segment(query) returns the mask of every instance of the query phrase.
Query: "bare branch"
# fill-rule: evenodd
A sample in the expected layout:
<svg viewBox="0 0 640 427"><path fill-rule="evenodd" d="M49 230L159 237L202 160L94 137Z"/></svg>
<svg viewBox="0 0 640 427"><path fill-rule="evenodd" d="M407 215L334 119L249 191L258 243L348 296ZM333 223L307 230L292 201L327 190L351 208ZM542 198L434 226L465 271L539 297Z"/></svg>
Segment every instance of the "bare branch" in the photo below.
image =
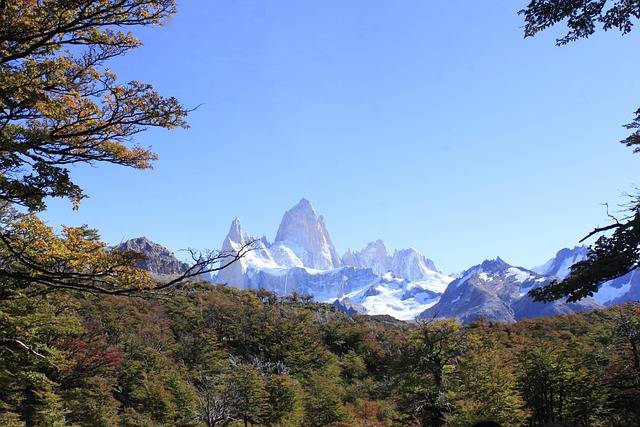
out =
<svg viewBox="0 0 640 427"><path fill-rule="evenodd" d="M0 337L0 342L5 343L14 344L18 346L20 348L40 358L45 359L46 359L46 356L40 353L20 340L19 339L15 339L7 338Z"/></svg>

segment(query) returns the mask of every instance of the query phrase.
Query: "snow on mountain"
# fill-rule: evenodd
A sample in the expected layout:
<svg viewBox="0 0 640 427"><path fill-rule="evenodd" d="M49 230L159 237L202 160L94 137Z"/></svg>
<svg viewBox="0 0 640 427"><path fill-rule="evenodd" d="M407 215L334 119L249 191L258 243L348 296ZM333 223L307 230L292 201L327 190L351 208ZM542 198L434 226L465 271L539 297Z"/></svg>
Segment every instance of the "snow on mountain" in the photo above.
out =
<svg viewBox="0 0 640 427"><path fill-rule="evenodd" d="M377 276L384 276L389 270L391 258L388 254L385 244L380 239L375 242L370 242L363 250L353 253L349 249L342 258L342 263L345 265L361 268L370 268Z"/></svg>
<svg viewBox="0 0 640 427"><path fill-rule="evenodd" d="M557 277L561 279L568 277L571 271L570 267L577 262L585 259L587 254L587 248L584 246L577 246L572 249L564 248L557 252L556 256L552 258L546 263L541 266L532 268L532 270L540 274Z"/></svg>
<svg viewBox="0 0 640 427"><path fill-rule="evenodd" d="M619 304L631 300L637 300L640 296L640 273L633 271L624 276L607 282L600 286L598 292L593 295L593 298L605 305L610 305ZM560 279L568 277L571 271L570 268L575 263L586 259L588 251L587 247L583 246L578 246L571 249L565 248L558 251L556 255L543 265L538 267L534 267L532 270L548 276L554 276Z"/></svg>
<svg viewBox="0 0 640 427"><path fill-rule="evenodd" d="M368 243L364 249L358 252L347 251L342 259L343 264L359 268L371 268L374 273L382 277L389 272L393 272L395 276L414 281L428 280L432 273L438 271L433 261L425 257L415 249L411 248L399 250L395 250L393 256L389 255L385 245L380 239L375 242Z"/></svg>
<svg viewBox="0 0 640 427"><path fill-rule="evenodd" d="M226 253L238 252L246 245L253 241L254 250L250 251L243 257L237 261L228 265L218 272L217 281L223 283L228 283L237 288L242 289L249 289L251 288L247 272L259 269L272 269L277 271L280 267L273 259L263 240L258 240L243 232L240 221L237 217L232 223L229 232L222 245L221 252ZM223 259L221 266L225 265Z"/></svg>
<svg viewBox="0 0 640 427"><path fill-rule="evenodd" d="M416 250L412 248L408 248L408 249L396 250L391 260L390 270L394 272L397 276L405 278L412 281L420 281L424 280L430 276L432 272L437 270L434 264L430 259L426 258Z"/></svg>
<svg viewBox="0 0 640 427"><path fill-rule="evenodd" d="M412 248L396 250L390 256L384 243L380 240L370 243L360 251L347 251L342 258L338 257L323 217L317 215L309 200L303 199L284 214L273 243L269 243L266 238L256 239L243 231L239 219L234 220L222 246L222 251L237 251L249 242L254 242L254 249L239 261L220 271L216 280L243 289L266 289L282 296L295 292L313 295L316 301L333 303L351 313L387 314L402 320L412 320L417 317L456 318L463 322L469 322L480 316L488 320L511 322L524 318L587 310L601 306L594 299L587 299L571 304L560 301L546 304L533 302L526 293L532 288L548 284L554 276L564 277L569 271L569 267L587 253L585 248L567 249L559 252L556 257L534 271L512 266L499 258L484 262L465 271L457 278L446 276L438 272L433 262ZM614 282L605 285L596 296L600 301L611 302L632 294L633 282Z"/></svg>
<svg viewBox="0 0 640 427"><path fill-rule="evenodd" d="M548 284L552 278L518 267L513 267L499 258L493 260L488 260L463 272L460 278L454 280L445 291L439 301L420 315L421 318L456 318L465 324L480 317L493 321L512 322L526 318L590 310L602 306L596 301L589 298L571 304L561 301L557 301L550 303L536 303L526 294L530 289Z"/></svg>
<svg viewBox="0 0 640 427"><path fill-rule="evenodd" d="M341 267L342 263L331 240L323 216L318 217L313 207L309 201L303 198L298 204L284 214L274 242L285 246L293 252L305 267L320 270L327 270Z"/></svg>
<svg viewBox="0 0 640 427"><path fill-rule="evenodd" d="M342 301L343 307L363 307L369 314L389 314L400 319L409 320L435 303L448 284L453 279L437 272L432 262L414 249L395 251L393 256L389 256L383 242L379 240L369 244L361 251L352 254L349 250L341 260L338 256L322 216L318 216L308 200L302 199L298 204L284 214L274 243L270 244L264 239L258 240L243 232L239 219L233 220L229 232L222 245L222 251L238 251L249 242L254 241L255 250L249 252L239 261L220 271L216 280L243 289L267 289L279 295L290 294L295 291L301 294L312 294L316 301L327 302Z"/></svg>
<svg viewBox="0 0 640 427"><path fill-rule="evenodd" d="M414 320L419 314L436 303L448 285L454 279L437 272L431 272L431 276L420 282L412 282L406 279L394 277L393 273L388 273L371 286L356 291L346 295L343 299L356 304L366 309L367 314L388 314L398 319L407 321Z"/></svg>

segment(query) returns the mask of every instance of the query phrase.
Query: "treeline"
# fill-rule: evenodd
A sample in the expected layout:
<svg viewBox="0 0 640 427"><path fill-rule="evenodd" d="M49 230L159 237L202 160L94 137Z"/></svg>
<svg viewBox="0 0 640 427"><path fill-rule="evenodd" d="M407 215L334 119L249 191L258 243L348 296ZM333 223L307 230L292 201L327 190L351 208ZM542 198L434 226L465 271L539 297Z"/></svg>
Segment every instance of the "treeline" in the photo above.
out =
<svg viewBox="0 0 640 427"><path fill-rule="evenodd" d="M230 287L191 283L155 299L66 293L53 293L0 301L0 313L3 336L17 337L0 345L0 425L7 426L363 426L467 426L478 419L491 418L509 426L536 426L558 419L580 426L619 426L640 425L640 305L630 304L596 312L530 320L511 325L479 321L464 327L453 321L423 322L412 326L387 317L348 317L331 306L297 298L280 299L267 291L241 291Z"/></svg>

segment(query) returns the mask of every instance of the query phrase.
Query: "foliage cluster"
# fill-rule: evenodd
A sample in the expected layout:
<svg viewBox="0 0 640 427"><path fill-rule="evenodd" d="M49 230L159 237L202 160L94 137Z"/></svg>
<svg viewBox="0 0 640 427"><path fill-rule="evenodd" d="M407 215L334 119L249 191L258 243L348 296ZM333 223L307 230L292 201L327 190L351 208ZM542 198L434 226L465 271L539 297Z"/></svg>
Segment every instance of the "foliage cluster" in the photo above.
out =
<svg viewBox="0 0 640 427"><path fill-rule="evenodd" d="M589 247L587 259L576 263L571 268L571 275L562 281L553 282L547 286L530 291L530 295L537 301L551 301L566 298L571 302L593 295L603 283L623 276L640 267L640 195L635 194L624 208L624 215L620 218L609 215L613 222L607 226L594 228L582 241L599 234L597 241ZM557 25L566 24L567 34L555 41L558 46L592 36L599 25L604 31L616 29L624 35L631 31L635 22L640 18L640 5L639 1L618 0L614 1L600 0L531 0L525 9L518 12L525 18L524 37L532 37L541 32ZM623 126L633 132L620 142L628 147L632 147L634 153L640 152L640 109L637 109L631 122Z"/></svg>
<svg viewBox="0 0 640 427"><path fill-rule="evenodd" d="M409 325L384 317L348 317L330 305L279 298L265 291L243 291L223 286L200 284L177 288L163 299L150 299L63 293L47 294L25 300L2 300L2 314L10 313L12 335L30 341L34 351L27 351L16 345L0 347L0 425L155 426L254 426L467 426L480 419L493 418L508 426L538 426L546 422L561 420L580 426L623 426L640 424L640 350L640 305L629 304L597 312L531 320L509 325L479 321L464 327L452 321L431 322Z"/></svg>

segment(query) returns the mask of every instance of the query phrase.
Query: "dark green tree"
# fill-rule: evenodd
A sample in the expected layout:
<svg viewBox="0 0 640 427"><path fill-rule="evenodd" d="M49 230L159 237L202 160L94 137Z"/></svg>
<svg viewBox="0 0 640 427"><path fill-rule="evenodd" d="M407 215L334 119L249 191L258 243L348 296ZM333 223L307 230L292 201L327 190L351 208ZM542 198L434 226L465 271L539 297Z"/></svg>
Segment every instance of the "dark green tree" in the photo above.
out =
<svg viewBox="0 0 640 427"><path fill-rule="evenodd" d="M556 281L546 286L530 291L530 295L537 301L550 301L567 297L570 302L593 295L604 282L623 276L638 267L640 260L640 198L636 196L626 208L626 213L620 218L613 218L614 222L608 226L596 228L582 240L610 231L612 235L601 235L594 245L590 245L587 259L572 266L570 276L562 281ZM599 26L604 30L616 29L627 35L632 29L634 23L640 16L640 3L636 1L619 0L615 1L597 0L532 0L527 7L519 12L525 19L525 37L531 37L542 31L561 23L565 23L568 30L566 35L556 40L557 46L591 36ZM640 152L640 109L638 109L632 122L624 126L633 133L620 143L634 148L634 153Z"/></svg>
<svg viewBox="0 0 640 427"><path fill-rule="evenodd" d="M452 379L462 356L466 351L467 341L464 329L454 319L445 321L430 321L422 323L413 333L407 346L406 353L399 361L398 390L398 405L401 410L408 415L409 421L419 421L419 425L438 426L445 426L445 418L453 409L453 405L450 399L449 392L452 385Z"/></svg>
<svg viewBox="0 0 640 427"><path fill-rule="evenodd" d="M630 32L633 26L633 20L640 18L640 5L637 1L619 0L615 1L597 0L532 0L527 7L519 12L525 19L525 37L531 37L546 29L562 22L566 23L568 30L567 34L556 41L559 46L582 38L587 38L593 34L599 25L605 30L617 28L624 34Z"/></svg>
<svg viewBox="0 0 640 427"><path fill-rule="evenodd" d="M267 422L269 413L269 396L266 390L264 382L253 365L238 365L232 368L230 378L232 382L232 388L237 398L235 405L235 411L238 419L242 421L245 427L252 425L263 425Z"/></svg>
<svg viewBox="0 0 640 427"><path fill-rule="evenodd" d="M305 386L306 395L304 399L305 419L303 425L310 427L318 427L325 426L343 421L344 416L341 411L343 404L343 390L338 383L339 369L335 364L328 364L324 369L312 372L307 376L308 382Z"/></svg>
<svg viewBox="0 0 640 427"><path fill-rule="evenodd" d="M269 396L268 424L272 425L276 425L289 416L294 412L299 391L299 387L290 375L283 374L269 376L265 386Z"/></svg>

